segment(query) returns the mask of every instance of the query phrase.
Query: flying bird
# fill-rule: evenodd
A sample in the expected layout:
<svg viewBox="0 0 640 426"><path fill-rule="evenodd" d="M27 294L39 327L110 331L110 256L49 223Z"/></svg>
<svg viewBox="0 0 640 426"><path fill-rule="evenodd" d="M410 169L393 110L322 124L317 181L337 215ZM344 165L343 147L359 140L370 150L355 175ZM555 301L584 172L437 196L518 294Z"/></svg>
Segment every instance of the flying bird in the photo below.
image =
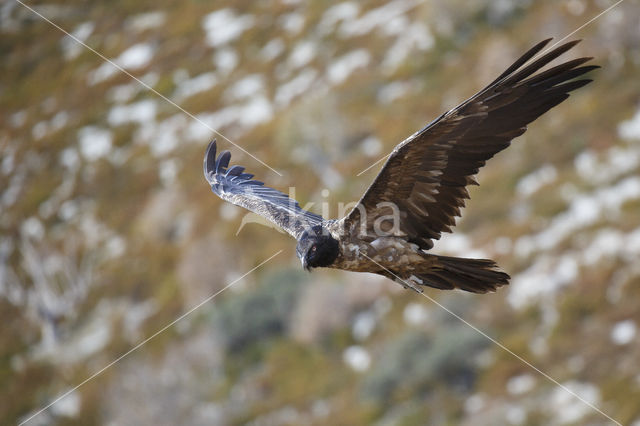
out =
<svg viewBox="0 0 640 426"><path fill-rule="evenodd" d="M223 199L260 215L282 228L297 240L296 253L305 269L323 267L380 274L418 292L425 286L446 290L455 288L476 293L485 293L507 284L510 278L493 260L460 258L428 253L443 232L450 232L469 195L466 186L479 184L474 177L487 160L510 145L511 140L523 134L528 124L569 97L569 93L587 84L593 80L577 78L599 66L585 64L591 57L573 59L542 71L543 67L575 46L579 40L566 43L534 59L552 39L547 39L532 47L486 87L458 106L446 112L395 147L376 178L353 209L344 217L338 220L328 219L303 209L287 195L256 180L239 165L229 167L230 153L225 150L216 159L216 141L210 142L204 160L204 174L214 193Z"/></svg>

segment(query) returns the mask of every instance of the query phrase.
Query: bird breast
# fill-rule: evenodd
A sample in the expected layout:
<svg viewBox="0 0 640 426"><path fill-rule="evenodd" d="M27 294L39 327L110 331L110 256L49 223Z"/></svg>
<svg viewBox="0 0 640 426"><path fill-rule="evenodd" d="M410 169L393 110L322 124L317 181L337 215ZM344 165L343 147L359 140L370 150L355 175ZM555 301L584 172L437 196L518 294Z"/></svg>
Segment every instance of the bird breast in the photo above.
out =
<svg viewBox="0 0 640 426"><path fill-rule="evenodd" d="M368 243L362 239L342 240L340 250L341 254L336 261L335 268L357 271L376 271L381 269L381 266L391 269L396 269L399 267L409 267L413 264L422 260L421 252L418 246L399 237L379 237Z"/></svg>

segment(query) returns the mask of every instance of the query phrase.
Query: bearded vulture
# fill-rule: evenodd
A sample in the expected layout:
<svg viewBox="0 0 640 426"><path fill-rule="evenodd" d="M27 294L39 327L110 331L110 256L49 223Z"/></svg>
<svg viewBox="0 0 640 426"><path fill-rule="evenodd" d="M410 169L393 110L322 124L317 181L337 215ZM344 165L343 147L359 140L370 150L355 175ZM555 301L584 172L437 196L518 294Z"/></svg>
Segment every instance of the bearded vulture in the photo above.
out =
<svg viewBox="0 0 640 426"><path fill-rule="evenodd" d="M239 165L228 167L231 155L227 150L216 157L216 141L209 143L204 160L204 174L214 193L223 199L260 215L282 228L297 240L296 252L305 270L322 267L380 274L418 292L425 286L446 290L455 288L476 293L485 293L507 284L510 278L493 260L458 258L428 253L443 232L450 232L469 196L466 186L477 185L475 176L488 159L509 146L511 141L525 132L528 124L569 97L569 93L587 84L591 79L575 79L598 67L594 65L582 66L592 58L584 57L567 61L543 71L541 69L577 44L579 40L566 43L532 60L552 39L547 39L535 45L485 88L458 106L446 112L395 147L378 175L357 204L346 216L338 220L327 219L301 208L296 201L256 180Z"/></svg>

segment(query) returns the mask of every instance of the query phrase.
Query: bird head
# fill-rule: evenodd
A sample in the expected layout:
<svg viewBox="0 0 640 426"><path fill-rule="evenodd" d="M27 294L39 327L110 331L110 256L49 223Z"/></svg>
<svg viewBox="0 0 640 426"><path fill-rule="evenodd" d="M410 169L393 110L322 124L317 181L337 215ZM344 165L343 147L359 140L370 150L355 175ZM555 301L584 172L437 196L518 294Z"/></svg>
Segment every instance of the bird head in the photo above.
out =
<svg viewBox="0 0 640 426"><path fill-rule="evenodd" d="M316 267L326 267L332 264L338 256L339 252L339 242L331 236L329 232L324 229L321 225L317 225L304 232L299 239L297 244L296 251L297 255L301 261L303 268L308 271Z"/></svg>

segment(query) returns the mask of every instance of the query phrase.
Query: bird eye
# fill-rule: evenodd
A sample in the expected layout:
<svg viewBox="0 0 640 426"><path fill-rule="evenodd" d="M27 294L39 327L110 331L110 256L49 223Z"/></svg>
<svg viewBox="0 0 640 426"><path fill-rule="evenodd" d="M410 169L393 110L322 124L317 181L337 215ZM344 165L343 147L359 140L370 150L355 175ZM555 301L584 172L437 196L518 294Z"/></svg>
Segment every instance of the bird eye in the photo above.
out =
<svg viewBox="0 0 640 426"><path fill-rule="evenodd" d="M315 252L317 248L314 244L311 248L311 251L314 252Z"/></svg>

